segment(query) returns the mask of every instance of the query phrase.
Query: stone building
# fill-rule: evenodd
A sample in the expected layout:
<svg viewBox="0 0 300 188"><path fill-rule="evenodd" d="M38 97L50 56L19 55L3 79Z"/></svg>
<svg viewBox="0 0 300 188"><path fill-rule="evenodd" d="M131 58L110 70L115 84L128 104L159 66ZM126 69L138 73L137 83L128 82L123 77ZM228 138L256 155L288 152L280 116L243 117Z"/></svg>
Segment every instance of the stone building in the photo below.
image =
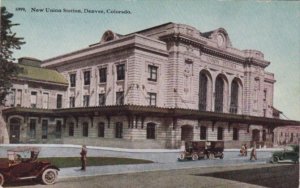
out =
<svg viewBox="0 0 300 188"><path fill-rule="evenodd" d="M291 144L295 144L299 145L300 143L300 127L298 126L287 126L285 127L279 127L275 129L274 130L274 145L279 146L281 146Z"/></svg>
<svg viewBox="0 0 300 188"><path fill-rule="evenodd" d="M100 41L80 50L65 54L42 61L26 58L20 59L20 66L29 71L16 77L11 93L7 98L7 109L3 110L3 114L11 143L66 143L135 148L178 148L182 141L195 140L225 140L225 147L238 147L243 143L258 142L263 145L272 146L273 140L273 129L278 126L297 124L299 122L283 120L273 117L274 112L273 101L274 75L264 69L271 63L265 60L262 52L255 50L240 50L233 47L225 29L221 28L208 32L202 32L193 27L183 24L168 23L125 35L120 35L109 30L104 33Z"/></svg>

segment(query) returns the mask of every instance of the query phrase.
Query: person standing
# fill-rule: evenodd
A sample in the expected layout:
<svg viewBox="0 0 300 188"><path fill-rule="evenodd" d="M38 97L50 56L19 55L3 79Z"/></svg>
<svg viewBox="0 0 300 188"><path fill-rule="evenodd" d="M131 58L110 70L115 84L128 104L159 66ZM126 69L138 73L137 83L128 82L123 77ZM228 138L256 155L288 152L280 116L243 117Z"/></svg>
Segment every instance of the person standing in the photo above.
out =
<svg viewBox="0 0 300 188"><path fill-rule="evenodd" d="M85 145L84 146L83 144L82 149L80 153L81 157L81 170L85 171L86 170L87 156L87 149Z"/></svg>
<svg viewBox="0 0 300 188"><path fill-rule="evenodd" d="M251 161L253 157L256 161L257 160L256 149L256 145L254 145L251 151L250 159Z"/></svg>

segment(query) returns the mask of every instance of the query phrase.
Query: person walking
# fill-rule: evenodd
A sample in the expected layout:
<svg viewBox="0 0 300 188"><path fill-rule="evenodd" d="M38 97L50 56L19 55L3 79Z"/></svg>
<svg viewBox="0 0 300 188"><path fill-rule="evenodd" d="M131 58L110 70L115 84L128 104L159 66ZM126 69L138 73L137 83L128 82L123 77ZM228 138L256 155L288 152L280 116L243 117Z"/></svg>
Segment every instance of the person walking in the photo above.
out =
<svg viewBox="0 0 300 188"><path fill-rule="evenodd" d="M244 156L247 156L247 144L244 144L245 152L244 151Z"/></svg>
<svg viewBox="0 0 300 188"><path fill-rule="evenodd" d="M257 160L256 149L256 145L254 145L251 151L250 159L251 161L254 157L255 160Z"/></svg>
<svg viewBox="0 0 300 188"><path fill-rule="evenodd" d="M87 149L85 145L84 146L83 144L82 149L80 153L81 157L81 170L85 171L86 170L87 156Z"/></svg>

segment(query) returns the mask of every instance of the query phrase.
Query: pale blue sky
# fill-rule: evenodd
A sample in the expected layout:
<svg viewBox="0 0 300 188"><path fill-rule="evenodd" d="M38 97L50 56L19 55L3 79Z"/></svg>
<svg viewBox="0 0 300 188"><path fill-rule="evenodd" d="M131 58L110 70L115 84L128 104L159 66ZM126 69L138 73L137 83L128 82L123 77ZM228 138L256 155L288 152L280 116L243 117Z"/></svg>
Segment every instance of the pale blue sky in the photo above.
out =
<svg viewBox="0 0 300 188"><path fill-rule="evenodd" d="M14 54L16 58L24 56L35 57L43 60L55 56L83 48L99 41L104 31L110 29L121 34L126 34L168 22L181 23L191 25L204 32L221 27L226 28L234 48L242 49L256 49L262 51L266 59L272 63L266 70L275 73L276 80L274 98L274 106L280 110L291 119L300 120L300 14L300 2L294 1L231 1L227 0L213 1L187 0L183 1L141 0L110 0L2 0L2 6L6 6L8 10L14 14L13 21L21 24L13 29L20 36L25 38L26 44ZM30 12L31 8L81 9L85 8L103 10L109 9L130 10L132 14L110 14L50 13L36 13ZM25 7L27 12L15 12L16 7Z"/></svg>

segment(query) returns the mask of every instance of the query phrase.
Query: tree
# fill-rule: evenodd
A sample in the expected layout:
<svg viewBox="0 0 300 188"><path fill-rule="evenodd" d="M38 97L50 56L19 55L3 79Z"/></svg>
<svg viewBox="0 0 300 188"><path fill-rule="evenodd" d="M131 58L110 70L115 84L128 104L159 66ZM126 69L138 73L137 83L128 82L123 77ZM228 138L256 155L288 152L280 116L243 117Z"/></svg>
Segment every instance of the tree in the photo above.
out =
<svg viewBox="0 0 300 188"><path fill-rule="evenodd" d="M0 105L2 105L5 101L5 96L9 93L9 89L12 85L12 78L16 76L21 70L18 67L16 63L13 63L14 60L13 55L13 50L17 50L21 48L20 46L25 43L22 38L17 37L15 33L10 29L14 26L20 25L14 23L10 20L13 16L13 14L8 12L5 7L1 7L1 38L0 65Z"/></svg>

